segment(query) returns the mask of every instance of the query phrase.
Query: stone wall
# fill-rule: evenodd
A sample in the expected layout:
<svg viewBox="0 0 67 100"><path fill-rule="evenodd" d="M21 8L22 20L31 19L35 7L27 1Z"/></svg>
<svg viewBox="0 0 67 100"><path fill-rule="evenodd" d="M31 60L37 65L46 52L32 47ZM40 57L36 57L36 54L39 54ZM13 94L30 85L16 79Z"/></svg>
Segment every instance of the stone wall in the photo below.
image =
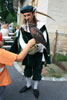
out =
<svg viewBox="0 0 67 100"><path fill-rule="evenodd" d="M47 17L45 17L41 15L38 16L38 18L46 24L47 29L49 33L50 42L51 48L51 53L52 51L54 42L55 34L56 30L58 30L58 38L57 43L56 52L65 53L67 53L67 0L38 0L38 8L37 9L42 12L47 14L53 18L54 19L56 20L54 21L51 19Z"/></svg>
<svg viewBox="0 0 67 100"><path fill-rule="evenodd" d="M38 11L39 11L43 13L47 14L48 8L48 0L38 0L37 12ZM45 25L47 21L47 17L40 14L37 14L37 19L38 19L45 23Z"/></svg>
<svg viewBox="0 0 67 100"><path fill-rule="evenodd" d="M67 33L67 0L48 0L48 15L52 16L55 20L55 22L49 19L47 19L47 25L49 32L55 32L57 30L61 33Z"/></svg>
<svg viewBox="0 0 67 100"><path fill-rule="evenodd" d="M60 53L67 54L67 34L62 34L58 33L57 41L56 48L56 53ZM51 52L52 54L53 51L55 40L56 33L49 33L50 44Z"/></svg>

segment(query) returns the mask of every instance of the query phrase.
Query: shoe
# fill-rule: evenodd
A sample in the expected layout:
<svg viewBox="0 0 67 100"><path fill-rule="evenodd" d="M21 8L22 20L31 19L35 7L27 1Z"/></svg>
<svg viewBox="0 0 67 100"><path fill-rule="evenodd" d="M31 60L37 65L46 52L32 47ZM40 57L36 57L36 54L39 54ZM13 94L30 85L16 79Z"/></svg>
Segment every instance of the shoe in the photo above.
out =
<svg viewBox="0 0 67 100"><path fill-rule="evenodd" d="M37 99L39 96L39 90L37 89L33 89L34 95Z"/></svg>
<svg viewBox="0 0 67 100"><path fill-rule="evenodd" d="M31 85L29 88L26 86L24 86L19 92L19 93L23 93L30 89L31 89Z"/></svg>

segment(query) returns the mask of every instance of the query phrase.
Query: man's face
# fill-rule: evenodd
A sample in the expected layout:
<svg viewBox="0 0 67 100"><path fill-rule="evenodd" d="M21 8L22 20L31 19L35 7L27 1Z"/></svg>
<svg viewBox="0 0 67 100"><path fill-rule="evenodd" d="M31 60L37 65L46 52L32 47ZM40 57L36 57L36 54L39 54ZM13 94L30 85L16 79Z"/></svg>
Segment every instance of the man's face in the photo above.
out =
<svg viewBox="0 0 67 100"><path fill-rule="evenodd" d="M32 22L34 14L35 13L29 12L22 14L24 15L24 19L27 21Z"/></svg>

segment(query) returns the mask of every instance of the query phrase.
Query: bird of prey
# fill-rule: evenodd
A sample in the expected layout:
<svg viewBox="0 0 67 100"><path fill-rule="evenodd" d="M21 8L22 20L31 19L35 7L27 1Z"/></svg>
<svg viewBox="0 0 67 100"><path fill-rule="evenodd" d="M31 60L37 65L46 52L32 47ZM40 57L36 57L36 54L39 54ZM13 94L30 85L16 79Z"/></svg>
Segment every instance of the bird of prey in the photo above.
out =
<svg viewBox="0 0 67 100"><path fill-rule="evenodd" d="M29 23L29 29L30 29L30 32L32 36L39 43L43 44L46 47L47 44L46 41L41 31L36 26L35 24ZM46 49L48 49L46 48Z"/></svg>

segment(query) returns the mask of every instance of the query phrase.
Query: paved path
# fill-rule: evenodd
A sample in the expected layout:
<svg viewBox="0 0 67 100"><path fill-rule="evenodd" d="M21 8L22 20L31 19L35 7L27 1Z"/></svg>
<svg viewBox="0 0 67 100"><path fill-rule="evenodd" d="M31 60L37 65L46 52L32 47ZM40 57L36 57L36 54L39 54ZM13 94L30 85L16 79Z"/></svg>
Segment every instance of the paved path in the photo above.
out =
<svg viewBox="0 0 67 100"><path fill-rule="evenodd" d="M50 66L49 64L47 68L51 68L55 70L55 72L56 72L61 75L63 76L61 78L51 77L43 77L42 80L57 81L67 81L67 74L65 74L65 72L60 68L56 65L54 64L50 64ZM24 75L24 66L20 65L22 64L20 62L19 64L15 62L14 65L18 72L22 75Z"/></svg>
<svg viewBox="0 0 67 100"><path fill-rule="evenodd" d="M20 73L13 67L8 67L9 72L12 80L12 84L7 87L5 91L4 96L5 100L38 100L34 97L33 93L33 89L30 89L32 90L25 92L27 93L19 94L18 90L19 91L25 84L25 80L23 75L20 74L22 73ZM38 99L39 100L67 100L67 82L65 81L56 81L46 80L42 80L39 84L40 95ZM32 82L32 86L33 88L33 84Z"/></svg>

